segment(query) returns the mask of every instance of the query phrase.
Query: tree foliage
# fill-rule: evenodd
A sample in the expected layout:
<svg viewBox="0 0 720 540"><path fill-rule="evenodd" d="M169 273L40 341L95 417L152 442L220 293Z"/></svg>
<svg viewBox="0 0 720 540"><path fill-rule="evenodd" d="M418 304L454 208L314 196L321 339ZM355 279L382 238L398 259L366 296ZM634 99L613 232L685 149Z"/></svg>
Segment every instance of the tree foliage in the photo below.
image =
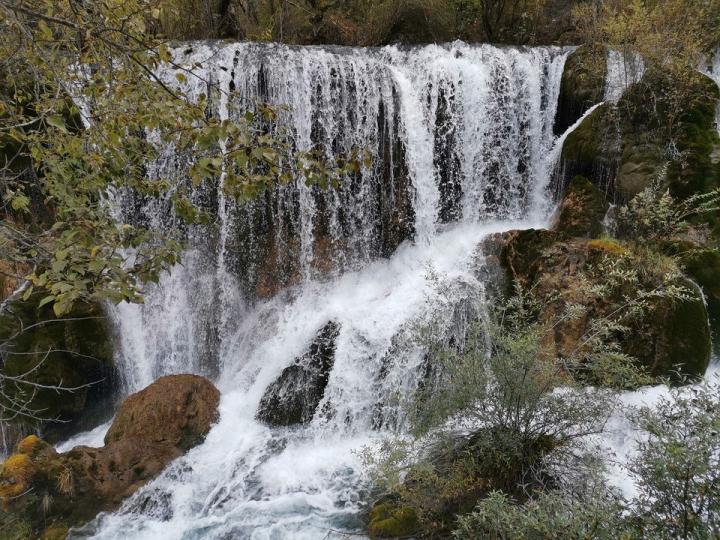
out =
<svg viewBox="0 0 720 540"><path fill-rule="evenodd" d="M336 183L343 173L360 166L356 157L336 163L312 150L300 154L291 148L290 134L275 125L276 111L259 103L249 111L231 110L227 119L211 114L208 95L192 96L187 90L187 79L200 77L195 67L176 64L170 47L159 31L166 3L160 0L142 0L91 2L36 0L1 0L0 21L4 38L0 46L0 142L4 162L0 163L0 191L2 195L0 241L6 265L1 269L21 284L25 279L24 300L39 292L41 304L51 303L58 317L68 312L76 301L104 300L141 302L143 284L157 279L161 272L179 261L183 236L124 221L113 210L113 199L129 191L140 197L160 197L172 200L180 222L197 223L212 219L194 206L189 195L194 186L221 182L227 195L243 201L281 182ZM147 168L167 145L193 156L187 178L157 178ZM159 73L160 68L176 76L170 81ZM215 85L211 92L231 92Z"/></svg>

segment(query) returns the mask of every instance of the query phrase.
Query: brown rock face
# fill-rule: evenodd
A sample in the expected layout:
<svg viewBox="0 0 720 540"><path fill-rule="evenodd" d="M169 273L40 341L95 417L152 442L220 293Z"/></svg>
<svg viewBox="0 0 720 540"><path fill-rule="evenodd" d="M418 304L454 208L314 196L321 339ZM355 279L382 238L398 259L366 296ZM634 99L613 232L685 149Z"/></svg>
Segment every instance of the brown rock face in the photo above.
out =
<svg viewBox="0 0 720 540"><path fill-rule="evenodd" d="M105 438L106 446L121 440L137 438L145 441L173 446L183 450L187 450L202 441L216 418L219 399L219 392L206 378L192 375L173 375L160 378L147 388L127 398L120 408Z"/></svg>
<svg viewBox="0 0 720 540"><path fill-rule="evenodd" d="M0 470L0 499L4 505L0 515L0 530L10 527L19 527L33 538L41 536L46 529L61 530L87 522L100 512L115 510L123 500L161 472L171 461L202 441L217 418L219 392L209 380L193 375L175 375L161 378L145 389L128 397L121 407L105 439L104 448L77 447L67 453L59 454L49 445L35 436L26 437L18 446L16 454L7 459Z"/></svg>
<svg viewBox="0 0 720 540"><path fill-rule="evenodd" d="M580 237L597 238L602 232L602 222L609 206L603 194L586 177L576 176L567 187L554 223L553 229L572 237Z"/></svg>
<svg viewBox="0 0 720 540"><path fill-rule="evenodd" d="M557 357L566 358L581 349L593 321L618 312L626 302L623 291L615 291L610 294L588 297L587 281L597 286L600 279L590 271L605 259L618 260L624 256L638 265L651 264L642 258L643 254L612 240L569 238L558 231L530 230L505 232L491 237L484 244L485 250L497 257L498 264L507 272L506 279L534 292L544 303L541 318L552 325L554 332L548 336L548 348ZM673 302L664 298L653 300L651 311L634 321L627 334L614 337L623 352L638 359L655 376L672 375L676 369L688 376L702 375L708 365L711 349L707 310L700 293L692 283L682 278L676 284L689 290L687 300ZM568 319L561 316L569 305L582 305L587 309L579 316ZM659 286L658 277L649 275L644 278L647 282L638 284L648 290Z"/></svg>

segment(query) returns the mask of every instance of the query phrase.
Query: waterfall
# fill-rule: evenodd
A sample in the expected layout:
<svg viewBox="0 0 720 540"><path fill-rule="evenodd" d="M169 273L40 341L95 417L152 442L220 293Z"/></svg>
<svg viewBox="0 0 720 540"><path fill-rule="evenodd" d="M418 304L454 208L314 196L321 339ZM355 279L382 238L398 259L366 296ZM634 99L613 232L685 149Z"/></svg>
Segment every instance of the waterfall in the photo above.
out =
<svg viewBox="0 0 720 540"><path fill-rule="evenodd" d="M329 158L362 147L373 159L355 177L347 177L336 191L307 186L300 178L244 205L226 199L222 191L195 190L194 201L215 214L212 227L193 227L188 231L190 247L181 265L147 293L145 306L123 305L111 310L122 340L121 355L126 391L137 390L163 374L190 370L215 377L228 357L228 339L256 301L300 283L337 277L345 271L356 270L381 257L388 257L404 242L427 243L448 223L481 223L496 219L542 218L550 171L541 165L553 144L552 127L567 48L503 48L457 44L406 49L298 48L278 45L193 43L175 50L175 61L189 66L199 64L183 89L191 95L211 95L211 110L221 118L228 117L227 98L251 106L258 99L276 106L281 124L290 130L293 146L302 151L318 144ZM168 200L126 200L123 218L143 222L159 229L176 225ZM148 173L182 183L191 156L179 156L167 147ZM174 81L174 69L162 73L167 82Z"/></svg>
<svg viewBox="0 0 720 540"><path fill-rule="evenodd" d="M641 79L645 70L645 65L643 60L639 53L610 50L607 54L607 72L606 76L604 100L611 102L616 102L620 99L627 88Z"/></svg>
<svg viewBox="0 0 720 540"><path fill-rule="evenodd" d="M248 203L237 203L222 194L222 175L215 186L195 189L193 199L216 217L212 225L187 227L188 249L180 264L147 291L145 305L118 305L111 313L120 341L118 364L125 375L125 392L135 391L165 373L190 372L212 376L222 393L220 419L204 443L173 463L163 474L128 500L118 512L101 516L73 537L202 539L209 538L324 538L330 529L359 532L365 480L356 452L387 432L402 433L405 424L403 404L423 376L424 355L412 338L413 325L439 313L449 332L467 309L483 305L485 294L481 239L494 232L545 225L549 211L550 155L558 155L552 127L567 49L473 46L462 43L409 48L292 47L270 44L189 43L174 50L175 62L195 67L184 88L192 95L210 95L210 114L232 118L228 99L250 108L257 99L274 105L297 150L318 146L330 157L360 147L370 152L371 162L333 191L305 185L300 177ZM301 357L329 324L334 328L332 368L309 422L298 427L271 427L255 419L266 392ZM116 200L122 217L161 229L176 226L168 199L137 200L125 193ZM191 158L165 147L147 174L182 182ZM91 444L103 435L101 427L81 440ZM174 70L167 68L160 73L168 81L174 80Z"/></svg>
<svg viewBox="0 0 720 540"><path fill-rule="evenodd" d="M720 90L720 48L717 48L712 56L712 60L707 62L702 71L712 79L714 80ZM716 108L716 127L720 133L720 101Z"/></svg>

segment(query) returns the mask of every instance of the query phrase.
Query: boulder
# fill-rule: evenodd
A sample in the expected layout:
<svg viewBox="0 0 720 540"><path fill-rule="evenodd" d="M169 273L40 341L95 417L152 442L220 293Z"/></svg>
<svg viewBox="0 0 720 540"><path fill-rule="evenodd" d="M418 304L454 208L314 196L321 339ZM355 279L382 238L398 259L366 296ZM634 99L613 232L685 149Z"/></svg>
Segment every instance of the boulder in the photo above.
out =
<svg viewBox="0 0 720 540"><path fill-rule="evenodd" d="M25 538L64 538L69 527L80 525L92 519L101 511L111 511L119 507L121 502L158 474L173 460L204 439L218 416L219 392L209 380L193 375L175 375L162 378L124 402L105 439L106 445L101 448L77 447L68 452L59 454L50 445L33 435L22 440L14 453L4 462L0 471L0 497L3 507L0 517L0 529L11 526L26 533Z"/></svg>
<svg viewBox="0 0 720 540"><path fill-rule="evenodd" d="M587 299L587 272L606 258L632 257L636 264L644 264L641 253L636 253L633 248L609 239L568 238L554 231L524 230L498 234L489 241L494 249L502 251L499 259L511 282L522 285L525 290L533 290L539 299L545 299L541 316L553 326L554 332L547 336L547 345L556 357L568 357L578 350L594 319L605 317L619 309L627 300L621 295ZM654 299L651 311L635 322L626 335L618 336L618 344L623 352L636 358L653 376L671 376L677 371L688 376L698 376L704 373L709 363L711 350L711 339L707 309L701 292L693 283L681 278L677 284L689 290L689 298L683 301L673 301L664 298ZM587 309L580 317L558 320L567 305L584 305ZM650 282L641 285L652 288L661 284ZM661 278L645 277L650 280Z"/></svg>
<svg viewBox="0 0 720 540"><path fill-rule="evenodd" d="M307 423L311 421L319 404L323 397L334 361L335 341L339 333L339 325L330 320L318 333L306 353L296 359L292 365L284 369L280 376L268 387L261 400L257 414L259 420L275 426L287 426Z"/></svg>
<svg viewBox="0 0 720 540"><path fill-rule="evenodd" d="M562 76L556 116L554 125L555 135L561 135L580 118L589 108L603 100L607 67L607 50L603 47L594 47L586 45L580 47L568 56Z"/></svg>
<svg viewBox="0 0 720 540"><path fill-rule="evenodd" d="M565 194L562 200L552 229L571 237L581 237L594 238L600 235L603 229L602 223L609 206L603 193L585 177L575 176L566 189Z"/></svg>
<svg viewBox="0 0 720 540"><path fill-rule="evenodd" d="M193 375L173 375L160 378L147 388L128 397L121 406L105 438L106 445L123 440L138 439L175 447L181 450L187 450L202 441L216 418L219 399L219 392L206 378Z"/></svg>

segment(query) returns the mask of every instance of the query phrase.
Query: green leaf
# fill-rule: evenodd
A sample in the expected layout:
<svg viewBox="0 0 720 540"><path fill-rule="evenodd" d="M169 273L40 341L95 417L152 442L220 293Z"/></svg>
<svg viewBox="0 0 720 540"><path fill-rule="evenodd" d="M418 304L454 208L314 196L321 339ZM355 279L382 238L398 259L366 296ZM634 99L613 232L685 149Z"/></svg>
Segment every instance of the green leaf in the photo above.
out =
<svg viewBox="0 0 720 540"><path fill-rule="evenodd" d="M64 132L64 133L68 133L63 117L60 115L50 115L45 118L47 124L60 130Z"/></svg>
<svg viewBox="0 0 720 540"><path fill-rule="evenodd" d="M56 317L60 317L66 312L64 306L64 304L59 302L55 302L53 305L53 311L56 316Z"/></svg>
<svg viewBox="0 0 720 540"><path fill-rule="evenodd" d="M27 288L22 297L23 300L25 301L29 300L29 299L33 292L34 288L34 286L32 285Z"/></svg>
<svg viewBox="0 0 720 540"><path fill-rule="evenodd" d="M39 302L38 307L40 308L51 302L52 302L56 299L54 295L49 295L45 297Z"/></svg>

